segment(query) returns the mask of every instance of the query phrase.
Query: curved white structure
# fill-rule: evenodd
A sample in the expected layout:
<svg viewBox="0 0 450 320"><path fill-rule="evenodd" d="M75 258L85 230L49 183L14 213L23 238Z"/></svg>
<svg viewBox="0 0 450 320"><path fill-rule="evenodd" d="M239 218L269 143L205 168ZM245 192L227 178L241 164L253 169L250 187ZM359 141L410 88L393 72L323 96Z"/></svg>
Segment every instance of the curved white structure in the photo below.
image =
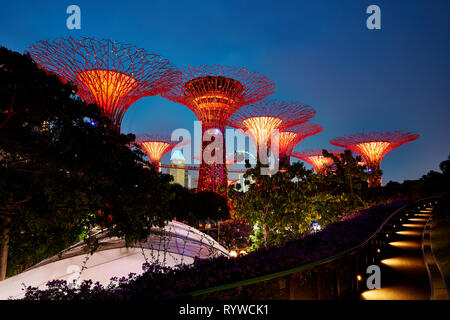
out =
<svg viewBox="0 0 450 320"><path fill-rule="evenodd" d="M228 251L209 236L193 228L179 222L171 221L163 228L153 228L152 232L145 242L126 248L124 240L113 237L107 237L105 232L101 232L96 235L100 244L99 249L92 255L84 251L85 246L83 242L78 243L62 252L61 258L55 256L47 259L35 265L31 268L17 275L0 282L0 300L11 298L15 299L24 297L24 287L32 286L44 289L47 282L53 280L65 280L69 283L80 283L85 280L91 279L94 283L98 281L105 286L109 284L112 277L126 277L131 273L139 274L143 273L143 265L146 261L150 264L159 264L164 266L173 267L180 264L190 264L197 258L204 259L219 256L229 256Z"/></svg>

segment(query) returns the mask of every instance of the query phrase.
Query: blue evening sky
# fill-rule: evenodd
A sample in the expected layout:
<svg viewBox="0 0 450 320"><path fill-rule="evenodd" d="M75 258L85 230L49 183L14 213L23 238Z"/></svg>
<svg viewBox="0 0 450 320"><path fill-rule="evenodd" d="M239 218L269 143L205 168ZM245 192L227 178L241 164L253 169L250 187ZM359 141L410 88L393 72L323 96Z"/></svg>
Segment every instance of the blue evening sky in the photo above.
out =
<svg viewBox="0 0 450 320"><path fill-rule="evenodd" d="M450 43L450 1L442 0L388 0L317 0L299 1L238 0L178 1L174 0L118 1L3 1L0 7L0 45L22 52L35 41L62 36L87 36L97 38L107 38L133 44L157 53L178 65L218 64L242 66L262 73L275 81L276 91L272 98L302 102L313 106L318 114L311 120L324 126L324 131L301 142L296 149L331 148L329 140L335 137L365 131L403 130L418 132L421 137L390 152L382 163L384 182L418 178L432 169L437 171L439 162L447 158L450 152ZM146 97L135 103L127 112L122 124L122 132L145 133L169 133L176 128L193 129L194 114L186 107L158 97ZM381 7L382 29L373 31L366 28L366 8L373 3ZM81 7L81 30L67 30L66 25L66 8L73 3ZM162 161L168 163L168 155Z"/></svg>

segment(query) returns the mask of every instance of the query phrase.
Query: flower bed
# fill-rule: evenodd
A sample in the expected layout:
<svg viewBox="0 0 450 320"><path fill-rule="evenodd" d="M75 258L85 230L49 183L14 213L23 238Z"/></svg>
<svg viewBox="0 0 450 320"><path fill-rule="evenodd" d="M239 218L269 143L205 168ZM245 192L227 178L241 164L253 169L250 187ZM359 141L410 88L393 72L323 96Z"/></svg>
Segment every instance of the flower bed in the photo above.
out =
<svg viewBox="0 0 450 320"><path fill-rule="evenodd" d="M389 215L399 208L405 205L406 201L398 201L387 205L382 205L359 211L341 221L330 224L323 231L306 235L299 239L290 240L281 246L260 249L235 259L230 259L223 257L205 260L196 260L193 264L173 269L156 266L144 266L146 271L140 276L131 275L128 279L119 279L107 287L87 281L82 284L78 289L68 289L64 281L54 281L48 284L48 290L38 290L34 288L28 288L25 299L36 299L40 300L55 299L97 299L101 300L108 299L161 299L168 298L192 291L257 277L289 269L320 260L356 246L362 243L372 235Z"/></svg>

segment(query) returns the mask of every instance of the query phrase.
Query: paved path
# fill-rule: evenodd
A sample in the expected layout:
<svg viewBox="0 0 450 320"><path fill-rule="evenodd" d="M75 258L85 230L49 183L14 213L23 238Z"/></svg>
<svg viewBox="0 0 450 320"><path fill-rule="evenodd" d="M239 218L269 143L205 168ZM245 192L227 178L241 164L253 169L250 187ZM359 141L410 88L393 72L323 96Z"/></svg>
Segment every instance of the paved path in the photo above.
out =
<svg viewBox="0 0 450 320"><path fill-rule="evenodd" d="M361 294L361 299L372 300L426 300L430 299L430 287L429 280L423 257L422 246L424 227L428 219L431 215L431 210L423 210L420 212L402 217L402 221L396 227L395 235L391 237L391 241L388 248L384 250L383 258L380 265L381 273L381 288L374 290L367 290Z"/></svg>

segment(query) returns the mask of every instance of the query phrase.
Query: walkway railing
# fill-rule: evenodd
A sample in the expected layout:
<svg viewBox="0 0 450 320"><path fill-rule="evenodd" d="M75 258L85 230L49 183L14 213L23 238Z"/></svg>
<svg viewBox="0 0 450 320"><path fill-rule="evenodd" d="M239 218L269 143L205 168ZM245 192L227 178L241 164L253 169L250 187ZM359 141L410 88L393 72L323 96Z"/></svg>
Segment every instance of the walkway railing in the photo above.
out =
<svg viewBox="0 0 450 320"><path fill-rule="evenodd" d="M291 300L300 299L304 300L313 299L321 300L340 299L359 299L361 292L367 289L365 285L367 277L366 270L369 265L377 265L381 262L382 253L387 247L391 237L407 218L422 208L436 204L438 197L433 197L415 201L393 212L369 238L358 246L321 260L305 265L276 273L188 293L177 297L179 298L245 300L265 300L274 299Z"/></svg>

